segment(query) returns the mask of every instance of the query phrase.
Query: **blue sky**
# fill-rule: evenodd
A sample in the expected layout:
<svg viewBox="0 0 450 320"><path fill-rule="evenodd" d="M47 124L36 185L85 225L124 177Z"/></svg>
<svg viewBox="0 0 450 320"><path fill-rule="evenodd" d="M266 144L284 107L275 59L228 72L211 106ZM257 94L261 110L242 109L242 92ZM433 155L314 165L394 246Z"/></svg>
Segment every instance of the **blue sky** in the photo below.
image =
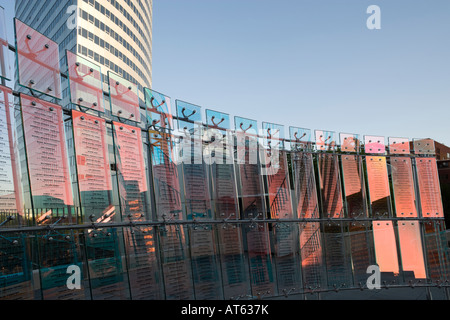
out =
<svg viewBox="0 0 450 320"><path fill-rule="evenodd" d="M429 137L446 144L450 145L450 31L450 0L419 1L409 0L278 0L153 0L153 89L166 94L174 100L179 99L207 108L257 120L260 127L262 121L284 124L287 136L289 126L371 135L416 138ZM365 24L370 15L365 12L370 5L378 5L381 10L381 30L369 30ZM8 9L13 0L0 0L0 5ZM7 18L8 28L12 29L12 16Z"/></svg>

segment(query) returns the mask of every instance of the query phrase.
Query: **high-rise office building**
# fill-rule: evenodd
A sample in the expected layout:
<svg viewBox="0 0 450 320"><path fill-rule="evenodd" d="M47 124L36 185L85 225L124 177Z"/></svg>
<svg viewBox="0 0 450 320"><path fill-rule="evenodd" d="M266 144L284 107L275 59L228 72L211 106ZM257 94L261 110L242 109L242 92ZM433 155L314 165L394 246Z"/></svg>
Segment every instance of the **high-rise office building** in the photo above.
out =
<svg viewBox="0 0 450 320"><path fill-rule="evenodd" d="M16 0L16 18L58 43L60 51L60 65L62 73L67 71L67 65L65 51L68 50L86 58L101 66L104 79L109 70L130 81L143 87L151 87L152 17L152 0L107 0L103 1L93 0L44 0L40 1ZM63 105L68 102L68 85L63 83L62 87L63 93Z"/></svg>

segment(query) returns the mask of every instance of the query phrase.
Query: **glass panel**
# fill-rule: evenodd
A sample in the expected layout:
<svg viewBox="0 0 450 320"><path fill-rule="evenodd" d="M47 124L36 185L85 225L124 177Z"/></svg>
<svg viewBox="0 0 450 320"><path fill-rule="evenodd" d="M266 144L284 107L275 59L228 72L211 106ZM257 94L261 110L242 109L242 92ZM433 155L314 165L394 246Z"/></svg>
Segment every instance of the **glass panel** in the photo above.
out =
<svg viewBox="0 0 450 320"><path fill-rule="evenodd" d="M393 279L393 277L399 274L399 268L395 235L394 233L393 222L388 220L384 221L373 222L373 231L375 247L376 259L377 265L379 266L381 274L381 279Z"/></svg>
<svg viewBox="0 0 450 320"><path fill-rule="evenodd" d="M225 130L230 128L230 122L229 115L227 114L211 110L206 110L206 118L207 122L206 123L209 128L224 129L226 129Z"/></svg>
<svg viewBox="0 0 450 320"><path fill-rule="evenodd" d="M348 230L348 234L351 257L354 281L354 285L357 286L365 285L368 277L367 270L368 266L376 264L376 261L374 249L374 239L372 229L372 222L366 221L354 221L347 224Z"/></svg>
<svg viewBox="0 0 450 320"><path fill-rule="evenodd" d="M83 216L82 221L88 223L91 216L95 222L103 222L116 220L115 216L116 212L113 202L112 195L112 185L106 133L106 121L102 119L73 110L72 113L75 153L77 168L78 185Z"/></svg>
<svg viewBox="0 0 450 320"><path fill-rule="evenodd" d="M364 142L365 151L366 153L375 154L385 154L385 138L380 136L365 136Z"/></svg>
<svg viewBox="0 0 450 320"><path fill-rule="evenodd" d="M170 134L165 133L161 131L149 130L149 135L152 158L154 184L156 203L156 212L158 220L170 219L171 218L182 219L182 211L180 191L180 186L178 169L176 163L174 148L174 137Z"/></svg>
<svg viewBox="0 0 450 320"><path fill-rule="evenodd" d="M276 151L274 150L279 150L278 153L279 158L277 162L278 166L274 170L270 170L266 176L267 193L269 197L269 205L271 217L274 219L290 218L294 218L291 200L289 176L287 165L287 153L278 149L281 149L283 142L273 137L272 134L276 136L279 135L279 139L282 139L282 134L284 131L284 127L268 123L263 123L263 130L266 135L267 143L272 154L271 159ZM278 147L276 145L280 143Z"/></svg>
<svg viewBox="0 0 450 320"><path fill-rule="evenodd" d="M9 58L9 50L8 45L9 45L7 37L6 23L4 11L4 8L0 7L0 78L4 78L10 81L12 77L11 66Z"/></svg>
<svg viewBox="0 0 450 320"><path fill-rule="evenodd" d="M309 291L319 289L325 287L326 273L323 254L324 256L322 241L322 237L320 229L320 223L316 222L305 222L300 224L300 247L303 283L305 291Z"/></svg>
<svg viewBox="0 0 450 320"><path fill-rule="evenodd" d="M392 154L410 154L410 146L409 139L405 138L395 138L389 137L388 142L389 140L389 153Z"/></svg>
<svg viewBox="0 0 450 320"><path fill-rule="evenodd" d="M342 196L338 163L338 156L334 154L323 153L317 155L318 159L318 163L320 190L322 205L322 216L328 218L338 218L343 217L344 213L343 208Z"/></svg>
<svg viewBox="0 0 450 320"><path fill-rule="evenodd" d="M397 217L406 217L410 218L417 217L416 201L414 183L412 169L411 158L407 157L391 157L390 163L391 165L391 170L392 184L394 196L395 210Z"/></svg>
<svg viewBox="0 0 450 320"><path fill-rule="evenodd" d="M359 217L367 217L367 209L365 195L365 191L364 176L362 166L362 160L360 156L352 154L341 155L342 172L343 176L344 188L348 217L354 218ZM354 153L358 153L360 150L360 142L358 134L350 134L340 133L341 146L341 150L345 152Z"/></svg>
<svg viewBox="0 0 450 320"><path fill-rule="evenodd" d="M283 146L284 127L282 126L270 123L263 123L263 132L265 136L267 151L272 154L265 159L271 158L271 164L274 164L273 159L275 153L278 153L277 167L273 170L269 170L265 176L271 218L276 219L291 219L297 217L292 208L289 176L287 162L287 152L282 150ZM276 223L270 235L273 237L275 259L277 274L278 294L292 293L302 287L301 281L299 253L299 240L298 226L292 223L288 224Z"/></svg>
<svg viewBox="0 0 450 320"><path fill-rule="evenodd" d="M22 220L24 214L23 209L22 189L18 153L18 136L16 131L17 125L15 118L16 114L14 106L14 98L12 94L12 90L6 87L0 86L0 152L1 156L0 167L0 223L6 220L10 216L14 217L18 225L24 222Z"/></svg>
<svg viewBox="0 0 450 320"><path fill-rule="evenodd" d="M388 177L387 172L387 166L385 157L370 156L366 156L366 161L367 175L369 190L371 217L388 217L390 210L390 194Z"/></svg>
<svg viewBox="0 0 450 320"><path fill-rule="evenodd" d="M91 292L93 300L126 300L130 299L130 293L128 280L128 276L126 272L124 242L123 244L124 236L121 228L110 228L106 227L101 229L89 230L85 235L86 254L88 263Z"/></svg>
<svg viewBox="0 0 450 320"><path fill-rule="evenodd" d="M313 161L311 137L311 133L309 129L290 127L291 151L292 172L297 212L297 216L302 219L315 219L319 218L319 211L316 184ZM320 223L308 222L301 222L299 225L299 233L302 277L304 289L306 292L324 287L326 276L323 260L323 249Z"/></svg>
<svg viewBox="0 0 450 320"><path fill-rule="evenodd" d="M364 176L362 166L362 160L360 156L351 154L347 155L342 155L341 158L342 168L344 187L348 217L352 218L363 217L367 217L367 208L365 196L365 191Z"/></svg>
<svg viewBox="0 0 450 320"><path fill-rule="evenodd" d="M402 267L405 280L408 281L414 279L426 279L426 273L423 253L422 240L419 221L414 220L412 221L398 221L398 226L399 246L401 255Z"/></svg>
<svg viewBox="0 0 450 320"><path fill-rule="evenodd" d="M362 162L361 156L354 154L342 154L341 159L345 198L345 202L349 218L368 218L368 212ZM356 221L345 225L348 227L349 243L354 281L355 285L359 286L360 283L364 284L368 277L366 271L368 266L375 263L375 259L373 249L373 238L370 222L362 222ZM341 145L342 150L346 145L348 150L355 152L359 149L354 137L347 137Z"/></svg>
<svg viewBox="0 0 450 320"><path fill-rule="evenodd" d="M152 158L153 186L155 194L156 206L156 218L160 221L165 221L184 220L181 199L179 175L175 157L174 146L174 137L170 134L165 133L161 131L149 130L149 139ZM159 236L161 255L161 261L164 277L166 299L193 299L194 297L192 278L185 275L191 275L192 273L188 248L188 244L186 227L177 225L169 225L160 229Z"/></svg>
<svg viewBox="0 0 450 320"><path fill-rule="evenodd" d="M90 299L90 293L88 279L88 273L86 267L84 253L78 231L51 231L39 234L37 238L39 246L40 264L40 271L43 299L46 300L86 300ZM80 289L69 289L67 283L69 277L73 270L72 268L79 268L80 274Z"/></svg>
<svg viewBox="0 0 450 320"><path fill-rule="evenodd" d="M436 158L416 158L416 164L417 176L420 198L420 205L422 217L427 218L443 218L443 208L438 175Z"/></svg>
<svg viewBox="0 0 450 320"><path fill-rule="evenodd" d="M143 151L143 146L141 134L141 129L113 121L114 133L115 155L122 220L135 223L152 220L151 213L146 209L150 207ZM125 247L127 254L127 263L131 294L132 300L162 299L163 295L162 286L162 276L157 259L156 231L151 227L132 227L124 229Z"/></svg>
<svg viewBox="0 0 450 320"><path fill-rule="evenodd" d="M414 150L415 154L422 155L434 155L435 153L435 147L434 140L430 139L413 139Z"/></svg>
<svg viewBox="0 0 450 320"><path fill-rule="evenodd" d="M190 131L192 129L198 129L202 124L201 107L185 102L176 99L176 105L178 121L178 128L183 131L186 130Z"/></svg>
<svg viewBox="0 0 450 320"><path fill-rule="evenodd" d="M204 134L203 154L210 173L211 188L211 192L214 203L214 218L226 221L223 226L217 226L217 234L221 259L222 263L221 265L223 277L224 295L227 300L232 297L236 298L249 293L249 281L248 268L245 262L243 240L241 226L233 223L239 219L239 209L237 197L235 171L233 157L233 147L227 144L235 142L229 130L229 120L228 115L220 114L207 110L207 116L211 123L217 123L218 126L208 127L205 136ZM226 119L222 122L214 122L219 119Z"/></svg>
<svg viewBox="0 0 450 320"><path fill-rule="evenodd" d="M18 76L18 81L20 85L37 91L61 100L61 91L59 47L57 43L46 37L17 19L15 19L16 49Z"/></svg>
<svg viewBox="0 0 450 320"><path fill-rule="evenodd" d="M171 99L168 97L162 94L144 87L145 98L147 113L148 123L152 125L156 128L160 128L174 129L173 120L171 108Z"/></svg>
<svg viewBox="0 0 450 320"><path fill-rule="evenodd" d="M177 101L177 112L185 121L179 121L178 124L184 134L181 136L182 144L183 161L181 166L183 179L184 201L183 201L185 213L188 220L200 221L206 219L211 219L213 216L211 201L211 195L209 189L209 169L202 160L202 142L201 138L202 132L201 122L192 123L187 121L201 120L200 107L183 102ZM194 281L195 298L199 300L212 299L222 299L223 295L219 259L218 249L216 245L216 233L223 234L223 231L217 230L210 225L192 226L189 230L190 244ZM221 240L230 242L230 239L220 239ZM234 237L231 241L236 241Z"/></svg>
<svg viewBox="0 0 450 320"><path fill-rule="evenodd" d="M261 165L258 156L257 122L254 120L237 117L235 119L235 126L238 150L237 157L237 181L239 201L241 204L241 219L255 219L255 223L243 225L243 231L244 245L248 253L251 287L251 293L253 297L260 297L263 295L271 295L275 293L274 273L274 268L272 260L269 233L269 228L267 223L257 223L256 220L265 218L265 205L262 187ZM249 291L242 288L241 294L245 295Z"/></svg>
<svg viewBox="0 0 450 320"><path fill-rule="evenodd" d="M162 273L160 269L159 262L158 248L156 239L157 237L157 229L150 227L137 227L125 229L125 245L127 252L127 259L128 275L130 284L131 296L132 300L160 300L164 299L164 285L162 279Z"/></svg>
<svg viewBox="0 0 450 320"><path fill-rule="evenodd" d="M319 151L332 151L336 150L336 142L335 133L330 131L316 130L315 133L315 138L316 150Z"/></svg>
<svg viewBox="0 0 450 320"><path fill-rule="evenodd" d="M223 299L222 285L220 268L219 267L219 257L218 255L215 240L215 229L210 225L203 225L189 228L190 249L193 273L195 300L216 300ZM239 238L226 238L220 237L227 233L219 231L219 238L220 243L227 241L239 241Z"/></svg>
<svg viewBox="0 0 450 320"><path fill-rule="evenodd" d="M105 112L103 93L103 83L101 69L100 67L81 57L69 51L66 51L68 70L71 101L74 104L101 112Z"/></svg>
<svg viewBox="0 0 450 320"><path fill-rule="evenodd" d="M51 103L22 94L20 97L22 109L22 115L31 191L35 213L36 223L41 224L59 221L65 223L70 223L72 218L70 208L73 204L72 190L70 180L63 125L63 119L62 108L58 105Z"/></svg>
<svg viewBox="0 0 450 320"><path fill-rule="evenodd" d="M150 214L146 209L148 205L147 184L143 154L143 146L141 134L141 129L113 121L114 131L115 156L116 162L122 219L138 220L144 218L151 221Z"/></svg>
<svg viewBox="0 0 450 320"><path fill-rule="evenodd" d="M299 152L306 149L310 146L310 134L308 129L292 128L291 126L290 131L290 136L291 140L295 141L291 146L293 152L291 152L291 157L293 177L293 181L296 198L297 216L300 218L318 218L319 216L318 204L312 154L309 152Z"/></svg>
<svg viewBox="0 0 450 320"><path fill-rule="evenodd" d="M136 85L130 82L111 72L108 72L109 85L109 89L111 109L112 115L124 119L130 120L136 122L140 122L140 111L139 104L138 89Z"/></svg>
<svg viewBox="0 0 450 320"><path fill-rule="evenodd" d="M36 238L34 233L8 233L0 236L0 266L0 298L2 300L38 300L42 298L40 288L39 277L33 276L39 273L38 264L38 251L36 245Z"/></svg>
<svg viewBox="0 0 450 320"><path fill-rule="evenodd" d="M341 151L346 152L354 152L359 153L360 151L360 142L359 135L355 134L341 133L340 134Z"/></svg>
<svg viewBox="0 0 450 320"><path fill-rule="evenodd" d="M258 152L257 122L253 120L237 117L235 118L237 145L237 175L239 196L239 200L241 204L241 215L242 219L254 218L259 217L260 219L264 218L264 211L265 213L262 185L262 177L260 171ZM245 130L241 129L241 124Z"/></svg>
<svg viewBox="0 0 450 320"><path fill-rule="evenodd" d="M290 130L291 148L293 150L301 151L306 150L312 150L311 134L311 130L309 129L300 128L294 127L290 127Z"/></svg>
<svg viewBox="0 0 450 320"><path fill-rule="evenodd" d="M428 271L428 277L435 281L438 280L442 281L449 280L449 258L448 253L449 253L444 223L441 221L426 221L424 224L424 236L425 256L427 261Z"/></svg>
<svg viewBox="0 0 450 320"><path fill-rule="evenodd" d="M325 264L327 273L328 288L338 289L341 288L345 288L351 285L352 281L352 276L350 251L348 249L345 242L343 223L341 222L332 221L323 224L322 232L324 251Z"/></svg>

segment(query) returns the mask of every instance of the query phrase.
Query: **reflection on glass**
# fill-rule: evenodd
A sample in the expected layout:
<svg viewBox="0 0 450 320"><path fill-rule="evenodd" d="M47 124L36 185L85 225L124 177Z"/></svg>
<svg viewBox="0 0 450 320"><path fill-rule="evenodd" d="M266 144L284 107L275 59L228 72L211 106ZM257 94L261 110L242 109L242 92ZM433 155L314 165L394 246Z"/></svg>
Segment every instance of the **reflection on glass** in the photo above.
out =
<svg viewBox="0 0 450 320"><path fill-rule="evenodd" d="M332 151L336 150L336 143L335 132L330 131L316 130L315 133L315 139L316 151Z"/></svg>
<svg viewBox="0 0 450 320"><path fill-rule="evenodd" d="M328 223L324 223L322 232L324 251L324 261L327 272L327 280L329 288L344 288L349 286L352 280L351 275L352 275L351 268L351 260L350 253L347 249L343 231L343 224L340 222L332 222Z"/></svg>
<svg viewBox="0 0 450 320"><path fill-rule="evenodd" d="M147 111L147 120L148 124L153 125L155 129L158 128L162 128L173 129L173 120L171 108L171 99L167 96L157 92L148 88L144 88L145 100Z"/></svg>
<svg viewBox="0 0 450 320"><path fill-rule="evenodd" d="M204 226L190 228L189 236L190 244L190 250L194 285L195 299L200 300L214 300L223 299L221 275L219 264L219 257L216 251L217 249L215 242L216 238L215 229L210 225L202 225ZM228 238L219 238L220 242L232 240ZM225 232L219 232L219 236L225 234ZM230 276L231 270L228 270L228 276ZM231 241L235 241L239 239L234 239ZM225 263L230 261L224 261Z"/></svg>
<svg viewBox="0 0 450 320"><path fill-rule="evenodd" d="M221 265L223 277L224 294L226 298L236 297L243 294L248 294L249 288L249 283L248 268L245 261L244 254L243 238L240 226L231 223L239 218L239 209L236 188L236 181L232 150L226 144L228 138L227 131L229 128L229 117L225 114L219 114L207 109L207 116L213 126L208 128L208 135L204 136L203 153L210 172L210 183L212 187L211 192L214 203L214 218L229 221L230 223L217 228L220 255L222 263ZM225 118L224 122L214 122L219 119Z"/></svg>
<svg viewBox="0 0 450 320"><path fill-rule="evenodd" d="M320 228L320 223L316 222L306 222L304 223L300 223L300 247L303 284L305 290L312 290L324 287L326 275L326 271L324 265L323 251L322 238Z"/></svg>
<svg viewBox="0 0 450 320"><path fill-rule="evenodd" d="M156 204L156 218L160 221L182 220L186 218L183 215L180 186L179 173L176 163L175 140L172 134L167 133L150 129L148 132L152 159L153 186L155 194ZM192 274L189 252L187 246L186 231L185 227L181 226L170 225L160 230L159 237L161 252L161 262L163 271L165 288L166 299L173 299L177 300L184 299L193 299L194 297L192 278L187 276Z"/></svg>
<svg viewBox="0 0 450 320"><path fill-rule="evenodd" d="M35 245L35 235L32 233L11 233L0 236L0 264L2 267L0 270L0 300L33 300L42 299L39 281L34 275L39 273L39 266L32 262L37 260L36 253L31 250L32 246Z"/></svg>
<svg viewBox="0 0 450 320"><path fill-rule="evenodd" d="M202 132L200 107L176 100L177 113L180 118L178 125L182 134L179 140L183 148L182 163L181 167L182 171L184 196L184 208L187 219L197 221L213 218L213 213L209 185L210 173L209 168L202 160ZM201 225L203 226L190 228L189 232L190 248L193 274L195 298L199 300L212 299L223 299L223 294L218 251L226 250L227 246L221 249L220 243L230 242L230 239L224 239L220 237L225 231L217 230L210 225ZM230 274L224 273L224 290L226 295L228 294L226 285L229 281ZM240 241L235 236L232 241ZM223 255L225 261L227 256Z"/></svg>
<svg viewBox="0 0 450 320"><path fill-rule="evenodd" d="M435 153L435 147L434 140L430 139L413 139L414 153L418 155L434 155Z"/></svg>
<svg viewBox="0 0 450 320"><path fill-rule="evenodd" d="M360 143L359 136L355 134L350 134L340 133L341 146L341 150L352 154L347 154L341 155L341 160L345 195L347 208L348 216L354 218L356 217L367 216L365 199L364 176L362 173L362 164L361 157L353 153L359 153L360 149Z"/></svg>
<svg viewBox="0 0 450 320"><path fill-rule="evenodd" d="M156 209L158 221L172 217L182 220L182 212L180 192L180 186L178 172L174 157L174 140L173 135L160 131L149 130L149 135L152 158L152 168L156 201Z"/></svg>
<svg viewBox="0 0 450 320"><path fill-rule="evenodd" d="M9 58L9 45L7 37L6 24L4 9L0 6L0 78L4 78L10 81L12 76L11 71L11 66Z"/></svg>
<svg viewBox="0 0 450 320"><path fill-rule="evenodd" d="M165 296L167 300L191 300L195 298L194 294L192 273L188 247L186 237L187 231L185 226L174 225L170 225L159 229L160 257L160 262L162 266L164 280Z"/></svg>
<svg viewBox="0 0 450 320"><path fill-rule="evenodd" d="M365 152L371 154L385 154L385 138L380 136L365 136L364 139L364 144Z"/></svg>
<svg viewBox="0 0 450 320"><path fill-rule="evenodd" d="M372 156L366 156L366 162L368 185L369 189L370 205L372 217L378 217L382 216L387 217L389 216L390 208L389 204L390 202L390 196L389 183L387 173L387 166L385 157Z"/></svg>
<svg viewBox="0 0 450 320"><path fill-rule="evenodd" d="M416 158L416 167L420 198L420 205L422 217L427 218L440 218L444 217L443 212L443 208L438 175L436 158Z"/></svg>
<svg viewBox="0 0 450 320"><path fill-rule="evenodd" d="M412 221L399 221L398 226L399 244L401 256L402 267L405 279L422 279L426 278L425 262L424 261L422 243L419 221L414 220Z"/></svg>
<svg viewBox="0 0 450 320"><path fill-rule="evenodd" d="M354 222L348 223L348 232L350 243L350 247L353 271L354 283L355 285L359 285L359 283L364 283L367 279L367 266L375 264L376 260L374 250L374 241L372 229L372 222L361 221L363 222L356 221Z"/></svg>
<svg viewBox="0 0 450 320"><path fill-rule="evenodd" d="M111 176L106 137L106 121L100 118L72 110L74 141L77 168L78 184L79 189L81 206L84 212L83 222L88 222L91 215L96 217L96 222L116 221L115 215L116 213L112 199L112 187Z"/></svg>
<svg viewBox="0 0 450 320"><path fill-rule="evenodd" d="M410 154L410 146L409 139L405 138L397 138L389 137L388 142L389 140L389 153L392 154Z"/></svg>
<svg viewBox="0 0 450 320"><path fill-rule="evenodd" d="M143 158L143 147L141 135L141 131L139 128L123 124L124 123L113 122L114 128L114 138L117 172L120 200L122 215L122 219L128 218L139 219L145 217L149 218L149 214L146 211L146 202L147 182L145 174L145 166Z"/></svg>
<svg viewBox="0 0 450 320"><path fill-rule="evenodd" d="M103 85L101 69L100 67L81 57L69 51L66 51L68 70L71 101L74 104L101 112L105 112L103 93Z"/></svg>
<svg viewBox="0 0 450 320"><path fill-rule="evenodd" d="M134 127L113 121L114 131L114 138L118 185L122 218L131 222L138 222L151 220L151 213L147 211L149 199L143 154L143 146L140 128ZM134 227L124 229L125 245L127 256L128 273L132 300L162 299L161 280L161 274L158 263L156 250L157 246L155 229L149 227Z"/></svg>
<svg viewBox="0 0 450 320"><path fill-rule="evenodd" d="M449 266L448 246L445 234L445 227L443 222L439 221L428 221L424 223L424 237L425 255L427 260L428 270L428 277L435 281L438 280L442 281L448 279Z"/></svg>
<svg viewBox="0 0 450 320"><path fill-rule="evenodd" d="M345 201L348 217L353 218L365 218L368 216L366 200L366 195L362 162L362 158L358 154L360 151L360 140L357 134L340 133L341 151L347 153L340 156L341 160L343 180L344 185ZM373 253L373 236L370 230L370 222L353 222L348 224L348 231L353 274L355 284L364 282L367 278L367 266L372 264L375 260Z"/></svg>
<svg viewBox="0 0 450 320"><path fill-rule="evenodd" d="M53 215L54 219L59 219L59 215L71 214L67 206L73 206L73 201L63 127L63 119L62 108L58 105L51 103L22 94L20 95L25 143L27 156L31 191L37 224L48 223ZM69 222L66 218L64 222Z"/></svg>
<svg viewBox="0 0 450 320"><path fill-rule="evenodd" d="M393 225L393 221L382 221L376 222L376 220L373 224L373 231L375 247L376 259L377 265L379 266L382 273L390 273L395 276L399 274L399 267L397 255L397 251L396 242Z"/></svg>
<svg viewBox="0 0 450 320"><path fill-rule="evenodd" d="M407 157L392 156L390 161L391 167L391 173L396 216L399 217L408 217L410 218L417 217L416 201L414 183L412 169L411 158Z"/></svg>
<svg viewBox="0 0 450 320"><path fill-rule="evenodd" d="M85 300L90 299L90 293L87 272L82 244L79 233L71 231L64 231L63 233L57 232L46 232L38 234L37 237L40 267L40 276L43 298L45 300ZM67 285L68 277L67 269L75 267L79 268L80 274L80 289L70 290Z"/></svg>
<svg viewBox="0 0 450 320"><path fill-rule="evenodd" d="M312 155L313 154L297 152L295 153L291 153L291 157L293 172L293 176L297 205L297 216L300 218L319 218L319 213L317 195Z"/></svg>
<svg viewBox="0 0 450 320"><path fill-rule="evenodd" d="M266 136L265 138L267 147L266 153L267 152L273 153L278 152L278 165L274 170L269 172L266 176L267 193L269 197L269 206L271 217L275 219L284 218L294 218L292 207L290 189L290 185L286 158L288 154L282 150L274 151L274 149L282 149L283 143L282 139L283 137L284 128L285 127L269 123L263 123L263 131Z"/></svg>
<svg viewBox="0 0 450 320"><path fill-rule="evenodd" d="M104 229L93 230L85 234L85 247L86 255L89 271L89 276L91 292L93 300L130 300L129 282L126 267L124 261L125 253L123 240L124 238L122 228L102 228Z"/></svg>
<svg viewBox="0 0 450 320"><path fill-rule="evenodd" d="M296 205L298 217L304 219L319 218L319 210L313 162L313 156L310 152L312 148L311 140L311 134L309 129L305 129L290 127L291 148L294 152L291 152L292 171ZM299 224L299 232L301 264L303 286L306 290L311 289L316 289L324 286L325 274L323 264L322 238L320 228L320 223L303 222Z"/></svg>
<svg viewBox="0 0 450 320"><path fill-rule="evenodd" d="M338 218L343 217L343 204L338 163L337 155L333 154L324 153L316 155L318 156L318 162L320 191L322 203L323 217L330 218Z"/></svg>
<svg viewBox="0 0 450 320"><path fill-rule="evenodd" d="M264 196L263 192L260 160L258 154L257 121L239 117L235 117L235 127L238 147L237 160L237 167L238 193L239 199L242 204L241 209L241 219L264 219L265 207ZM274 267L271 255L271 250L267 223L256 223L243 226L244 245L248 253L251 288L251 294L255 297L263 295L273 295L275 291L274 274ZM244 294L247 291L242 288Z"/></svg>
<svg viewBox="0 0 450 320"><path fill-rule="evenodd" d="M297 217L293 211L291 200L291 194L289 176L287 162L287 152L283 150L284 127L279 125L264 122L263 125L264 142L265 152L271 154L264 160L271 159L270 165L273 165L273 159L274 153L278 153L277 166L272 168L265 177L271 218L276 219L287 219ZM301 287L301 277L298 266L300 265L299 257L297 253L299 252L298 229L296 225L290 225L276 224L272 234L275 251L274 250L277 275L277 281L279 293L292 291ZM267 162L263 163L268 167Z"/></svg>
<svg viewBox="0 0 450 320"><path fill-rule="evenodd" d="M309 129L300 128L294 127L290 127L289 131L290 133L291 146L291 150L301 151L308 150L312 150L311 134L311 130Z"/></svg>
<svg viewBox="0 0 450 320"><path fill-rule="evenodd" d="M342 155L341 160L344 186L348 216L352 218L361 217L367 217L367 211L365 199L364 180L363 182L364 176L362 173L362 166L361 157L356 155Z"/></svg>
<svg viewBox="0 0 450 320"><path fill-rule="evenodd" d="M160 300L164 299L164 285L162 279L162 274L159 265L157 248L158 248L156 239L157 231L151 227L140 227L138 228L129 228L124 232L125 240L125 247L127 251L127 267L130 286L131 296L132 300Z"/></svg>
<svg viewBox="0 0 450 320"><path fill-rule="evenodd" d="M246 219L256 217L262 218L265 211L262 187L262 177L260 174L260 167L258 155L258 148L257 125L257 121L238 117L235 119L237 144L237 168L238 182L239 198L242 203L241 212L241 218Z"/></svg>
<svg viewBox="0 0 450 320"><path fill-rule="evenodd" d="M124 119L130 120L136 122L140 122L140 111L139 104L138 89L136 85L109 71L108 72L109 86L110 102L112 115Z"/></svg>
<svg viewBox="0 0 450 320"><path fill-rule="evenodd" d="M183 131L187 130L189 133L193 129L199 129L202 125L201 107L185 102L176 99L176 106L178 121L178 129Z"/></svg>
<svg viewBox="0 0 450 320"><path fill-rule="evenodd" d="M20 85L37 91L61 100L61 87L59 59L59 47L57 43L46 37L17 19L15 19L16 49L18 76L18 81Z"/></svg>
<svg viewBox="0 0 450 320"><path fill-rule="evenodd" d="M340 135L341 151L346 152L354 152L359 153L360 149L360 144L359 135L355 134L340 133Z"/></svg>
<svg viewBox="0 0 450 320"><path fill-rule="evenodd" d="M212 128L221 129L225 130L230 128L230 121L229 116L228 114L212 110L207 109L206 112L206 123L209 128Z"/></svg>
<svg viewBox="0 0 450 320"><path fill-rule="evenodd" d="M4 86L0 86L0 152L1 156L0 169L0 175L2 178L0 181L0 222L5 221L9 215L19 219L18 215L23 216L23 202L21 189L18 153L19 149L18 142L18 137L16 131L16 125L14 103L12 90Z"/></svg>

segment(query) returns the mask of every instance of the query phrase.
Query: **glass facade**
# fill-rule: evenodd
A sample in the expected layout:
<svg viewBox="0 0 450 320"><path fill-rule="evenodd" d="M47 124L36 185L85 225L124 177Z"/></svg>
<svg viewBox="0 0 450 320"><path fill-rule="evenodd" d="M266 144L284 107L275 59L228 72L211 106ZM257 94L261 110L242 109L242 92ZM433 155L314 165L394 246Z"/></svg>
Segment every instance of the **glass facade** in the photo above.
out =
<svg viewBox="0 0 450 320"><path fill-rule="evenodd" d="M132 82L112 72L103 77L100 66L69 51L61 59L67 62L68 74L63 77L70 89L71 107L63 105L50 88L61 80L57 47L45 47L48 39L16 19L16 32L19 82L30 91L31 95L0 86L0 289L0 299L55 300L173 300L276 299L286 297L297 299L344 297L373 297L368 280L371 266L379 268L381 289L392 289L392 298L411 297L410 287L421 297L447 298L450 267L433 140L414 140L412 151L409 139L366 136L360 141L360 135L292 127L285 137L285 126L236 116L233 121L229 114L200 107L168 96ZM41 59L29 41L37 37L42 40L38 43L55 53Z"/></svg>

